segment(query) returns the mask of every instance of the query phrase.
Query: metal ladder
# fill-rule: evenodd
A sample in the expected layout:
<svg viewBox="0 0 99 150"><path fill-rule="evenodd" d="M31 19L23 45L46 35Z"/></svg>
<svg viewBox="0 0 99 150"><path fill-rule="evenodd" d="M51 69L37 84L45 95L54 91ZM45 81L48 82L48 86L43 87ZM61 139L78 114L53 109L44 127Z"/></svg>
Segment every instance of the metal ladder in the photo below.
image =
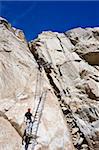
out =
<svg viewBox="0 0 99 150"><path fill-rule="evenodd" d="M31 137L31 141L30 139L27 150L34 150L36 145L37 145L37 136L38 138L37 133L38 131L41 118L44 107L45 100L46 100L47 91L48 90L44 91L39 99L37 107L35 113L34 118L32 124L33 125L29 124L28 128L27 126L27 131L31 131L25 134L29 134L27 135Z"/></svg>
<svg viewBox="0 0 99 150"><path fill-rule="evenodd" d="M44 107L44 104L45 102L48 89L44 91L43 90L43 88L42 90L43 92L41 94L41 89L39 89L43 87L41 87L42 78L41 80L41 72L38 71L37 73L37 77L36 86L34 99L36 103L36 105L34 109L32 110L34 111L33 116L33 121L27 124L25 129L24 133L26 133L27 138L28 136L29 141L27 145L26 146L26 142L24 146L25 150L34 150L36 145L37 145L37 134L41 118ZM29 138L30 136L30 140ZM28 148L25 148L26 147Z"/></svg>
<svg viewBox="0 0 99 150"><path fill-rule="evenodd" d="M43 110L45 101L46 100L47 90L43 92L39 100L35 114L32 126L32 136L33 134L32 143L32 149L30 150L34 150L35 146L37 143L36 138L37 140L37 134L40 122Z"/></svg>

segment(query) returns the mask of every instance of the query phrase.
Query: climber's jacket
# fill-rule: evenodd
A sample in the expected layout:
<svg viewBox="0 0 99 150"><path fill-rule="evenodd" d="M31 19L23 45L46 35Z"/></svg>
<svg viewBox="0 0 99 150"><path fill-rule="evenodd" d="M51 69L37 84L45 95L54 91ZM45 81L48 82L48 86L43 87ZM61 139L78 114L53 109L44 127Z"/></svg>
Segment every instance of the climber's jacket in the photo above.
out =
<svg viewBox="0 0 99 150"><path fill-rule="evenodd" d="M25 114L26 120L30 120L28 121L32 122L32 113L30 112L26 112Z"/></svg>

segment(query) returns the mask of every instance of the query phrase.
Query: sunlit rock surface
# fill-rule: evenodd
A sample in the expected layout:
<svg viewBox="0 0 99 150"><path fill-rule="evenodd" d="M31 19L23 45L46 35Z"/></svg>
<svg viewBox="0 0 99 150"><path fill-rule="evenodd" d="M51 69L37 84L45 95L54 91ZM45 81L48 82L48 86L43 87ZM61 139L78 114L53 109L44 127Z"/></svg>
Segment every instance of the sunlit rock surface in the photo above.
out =
<svg viewBox="0 0 99 150"><path fill-rule="evenodd" d="M37 39L29 43L29 46L32 53L37 61L39 65L43 66L44 69L51 85L54 90L54 92L58 99L62 110L71 132L72 138L73 143L76 149L81 150L89 150L87 149L95 150L99 150L99 65L99 59L98 55L99 51L99 38L98 40L99 28L88 28L86 29L78 28L69 31L65 33L50 32L43 32L39 35Z"/></svg>
<svg viewBox="0 0 99 150"><path fill-rule="evenodd" d="M37 143L38 143L35 147L36 150L63 150L61 149L69 150L73 150L74 148L72 141L71 135L65 119L60 107L57 96L55 95L54 90L49 81L49 79L44 68L42 68L41 77L40 75L39 66L37 61L34 57L30 50L26 41L24 35L21 31L11 27L11 25L4 19L0 17L0 150L22 150L22 137L24 130L24 115L29 106L33 111L33 115L37 105L37 101L40 97L42 92L46 91L47 89L47 93L42 114L38 131L37 136ZM39 84L38 90L36 92L36 85ZM38 75L39 77L37 81Z"/></svg>
<svg viewBox="0 0 99 150"><path fill-rule="evenodd" d="M17 150L21 149L21 137L20 136L8 121L2 117L0 117L0 150Z"/></svg>
<svg viewBox="0 0 99 150"><path fill-rule="evenodd" d="M28 43L25 38L24 33L19 29L12 28L6 19L0 18L0 123L0 129L2 129L2 132L0 132L0 150L20 150L23 148L21 144L23 134L25 126L24 119L24 115L28 107L31 107L33 110L33 116L34 116L37 105L42 92L47 91L46 97L42 114L37 134L37 145L35 146L35 150L80 150L99 150L99 28L87 28L85 29L79 28L68 31L64 33L51 32L51 31L41 33L38 38ZM13 142L9 139L13 137Z"/></svg>

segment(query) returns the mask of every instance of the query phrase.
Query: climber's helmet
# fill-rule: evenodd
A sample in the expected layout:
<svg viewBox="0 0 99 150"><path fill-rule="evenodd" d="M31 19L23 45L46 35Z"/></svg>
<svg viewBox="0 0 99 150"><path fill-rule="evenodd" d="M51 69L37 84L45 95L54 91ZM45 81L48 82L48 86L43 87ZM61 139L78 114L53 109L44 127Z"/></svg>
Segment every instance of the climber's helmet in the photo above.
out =
<svg viewBox="0 0 99 150"><path fill-rule="evenodd" d="M32 109L28 108L28 112L32 111L30 110Z"/></svg>

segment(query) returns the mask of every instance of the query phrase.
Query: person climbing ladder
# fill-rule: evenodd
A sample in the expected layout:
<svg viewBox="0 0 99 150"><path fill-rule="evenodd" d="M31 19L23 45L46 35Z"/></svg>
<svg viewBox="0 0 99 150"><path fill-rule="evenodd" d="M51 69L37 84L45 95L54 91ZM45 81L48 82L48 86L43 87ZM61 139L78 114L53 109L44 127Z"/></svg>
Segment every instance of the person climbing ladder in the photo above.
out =
<svg viewBox="0 0 99 150"><path fill-rule="evenodd" d="M31 137L30 137L26 134L26 130L25 129L24 134L22 138L22 144L23 146L25 141L25 148L24 146L25 150L28 150L28 147L30 143Z"/></svg>
<svg viewBox="0 0 99 150"><path fill-rule="evenodd" d="M29 107L28 110L25 114L25 119L24 119L27 125L27 122L32 122L33 118L31 117L33 117L31 111L31 109Z"/></svg>
<svg viewBox="0 0 99 150"><path fill-rule="evenodd" d="M26 127L26 131L30 136L32 132L32 126L33 120L33 116L31 112L31 109L29 107L28 110L25 114L25 116L24 120L26 123L27 129Z"/></svg>

